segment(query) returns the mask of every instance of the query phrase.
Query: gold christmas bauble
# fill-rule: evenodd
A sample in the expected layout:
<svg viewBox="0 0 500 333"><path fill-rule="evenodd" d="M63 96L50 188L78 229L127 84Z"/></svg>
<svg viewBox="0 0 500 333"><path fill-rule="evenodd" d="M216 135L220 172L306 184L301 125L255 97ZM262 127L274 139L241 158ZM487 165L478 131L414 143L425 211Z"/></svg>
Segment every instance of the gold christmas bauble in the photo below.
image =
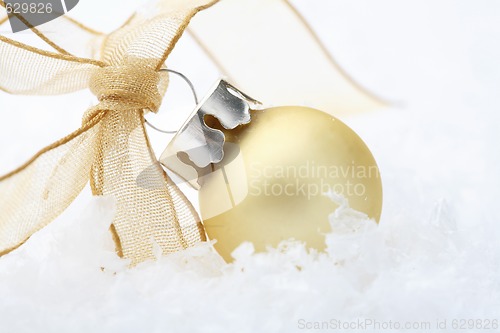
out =
<svg viewBox="0 0 500 333"><path fill-rule="evenodd" d="M323 112L311 108L291 106L252 111L252 122L232 130L226 130L213 119L206 119L207 124L224 132L226 139L224 159L200 179L201 187L199 194L201 214L206 231L210 239L216 239L215 248L227 262L232 261L231 252L243 242L248 241L254 244L256 251L263 251L269 246L276 247L282 240L293 239L305 242L308 247L323 251L325 246L324 235L330 231L329 216L338 206L326 193L333 192L345 196L351 207L378 221L381 215L382 199L382 186L377 165L370 151L358 135L341 121Z"/></svg>

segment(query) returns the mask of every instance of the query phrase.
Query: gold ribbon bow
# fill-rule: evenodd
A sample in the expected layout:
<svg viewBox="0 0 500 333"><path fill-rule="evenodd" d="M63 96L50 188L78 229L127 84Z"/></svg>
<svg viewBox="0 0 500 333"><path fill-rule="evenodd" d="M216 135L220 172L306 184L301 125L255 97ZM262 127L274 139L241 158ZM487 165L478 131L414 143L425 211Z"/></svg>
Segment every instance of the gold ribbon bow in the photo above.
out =
<svg viewBox="0 0 500 333"><path fill-rule="evenodd" d="M158 111L169 77L158 72L191 19L197 12L213 5L218 0L169 0L158 15L148 18L136 14L121 28L108 35L102 35L68 18L58 18L58 26L65 24L65 32L77 33L80 44L91 45L90 49L98 52L98 59L77 57L61 47L55 39L49 39L35 28L31 29L57 52L49 52L26 45L0 35L0 89L13 94L60 94L88 88L98 97L100 103L87 111L79 129L42 150L21 167L0 178L0 256L16 248L62 213L78 195L89 180L94 195L113 195L117 201L117 210L112 229L119 253L130 260L132 265L153 257L153 244L157 243L165 254L181 250L205 239L203 228L194 208L158 164L150 146L144 126L144 110ZM137 177L147 168L147 175L141 174L142 187L136 184Z"/></svg>

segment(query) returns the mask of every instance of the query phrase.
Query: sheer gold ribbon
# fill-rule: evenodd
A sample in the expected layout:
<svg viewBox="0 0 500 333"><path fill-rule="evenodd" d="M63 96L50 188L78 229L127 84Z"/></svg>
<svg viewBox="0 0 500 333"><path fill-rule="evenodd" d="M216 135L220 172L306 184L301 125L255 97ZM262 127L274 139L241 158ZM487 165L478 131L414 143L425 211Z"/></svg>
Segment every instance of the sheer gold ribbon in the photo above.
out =
<svg viewBox="0 0 500 333"><path fill-rule="evenodd" d="M85 113L81 128L43 149L24 165L0 178L0 254L4 254L16 248L63 212L82 190L89 180L94 195L113 195L117 201L117 211L112 227L119 252L134 265L153 256L153 244L157 243L165 254L186 248L204 239L204 231L195 210L158 164L150 146L144 126L144 110L157 111L168 82L168 76L157 74L192 17L199 11L212 5L218 0L169 0L164 8L153 17L135 15L121 28L108 35L102 35L70 19L60 18L58 25L65 24L66 30L79 33L78 44L90 46L90 50L99 53L95 58L79 58L60 46L54 38L49 39L35 28L31 30L56 51L50 52L29 46L0 35L0 90L14 94L60 94L88 88L98 97L99 103ZM147 168L147 174L141 176L142 186L137 185L137 177Z"/></svg>
<svg viewBox="0 0 500 333"><path fill-rule="evenodd" d="M304 17L288 0L222 0L214 9L197 15L189 25L188 31L193 38L212 59L216 66L239 88L269 105L303 105L317 108L336 116L345 116L364 111L377 109L387 106L386 102L371 93L356 82L340 67L321 39ZM302 0L303 3L313 2L323 4L327 7L329 0Z"/></svg>

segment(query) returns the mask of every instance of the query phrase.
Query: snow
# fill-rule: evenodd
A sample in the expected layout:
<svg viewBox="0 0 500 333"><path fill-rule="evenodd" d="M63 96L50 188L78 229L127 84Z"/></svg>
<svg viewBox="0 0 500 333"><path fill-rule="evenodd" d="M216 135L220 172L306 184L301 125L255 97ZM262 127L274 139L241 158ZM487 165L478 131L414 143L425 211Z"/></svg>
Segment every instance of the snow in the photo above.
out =
<svg viewBox="0 0 500 333"><path fill-rule="evenodd" d="M295 1L310 19L342 66L355 78L374 92L394 102L392 108L343 118L365 140L379 163L384 187L384 205L381 223L377 225L344 204L329 217L333 232L325 237L327 253L308 252L300 243L288 242L265 253L254 253L251 243L242 244L235 252L235 262L228 265L214 252L209 243L128 269L128 262L116 256L108 229L113 217L113 200L109 198L91 198L88 188L62 216L34 236L22 247L0 259L0 332L236 332L367 331L400 331L405 324L414 325L414 331L453 332L453 320L500 320L500 253L497 202L499 197L500 123L498 88L500 72L496 63L500 55L500 14L498 2L465 0L404 2L394 0L336 1ZM0 172L4 173L17 166L40 148L78 127L83 110L95 102L89 92L53 97L19 97L0 94L2 117L0 124ZM192 42L185 38L173 55L170 66L187 74L194 81L199 93L204 93L217 78L216 70L199 61ZM117 8L116 19L104 20L101 15L90 16L83 2L75 10L75 15L95 26L112 24L131 10L133 1L126 1L131 5ZM191 106L190 91L179 81L173 81L171 93L172 107L190 113ZM165 147L168 138L160 134L151 134L158 152ZM167 113L154 118L155 125L166 124L172 115ZM338 329L339 321L352 325L347 329ZM475 322L470 331L482 331ZM379 325L366 327L367 320ZM48 125L59 118L59 126ZM423 329L428 322L432 328Z"/></svg>

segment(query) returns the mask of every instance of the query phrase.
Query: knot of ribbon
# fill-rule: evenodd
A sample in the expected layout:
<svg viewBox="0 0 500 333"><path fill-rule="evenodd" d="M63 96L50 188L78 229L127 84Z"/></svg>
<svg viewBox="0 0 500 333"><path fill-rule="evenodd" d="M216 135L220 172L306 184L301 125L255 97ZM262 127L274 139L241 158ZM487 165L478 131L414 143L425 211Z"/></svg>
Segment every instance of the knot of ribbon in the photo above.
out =
<svg viewBox="0 0 500 333"><path fill-rule="evenodd" d="M100 102L112 102L119 103L132 109L148 109L154 112L158 110L162 100L158 87L160 80L160 76L154 67L148 65L139 59L133 60L127 59L126 63L115 66L108 66L97 69L90 78L89 87L92 93L97 96Z"/></svg>

